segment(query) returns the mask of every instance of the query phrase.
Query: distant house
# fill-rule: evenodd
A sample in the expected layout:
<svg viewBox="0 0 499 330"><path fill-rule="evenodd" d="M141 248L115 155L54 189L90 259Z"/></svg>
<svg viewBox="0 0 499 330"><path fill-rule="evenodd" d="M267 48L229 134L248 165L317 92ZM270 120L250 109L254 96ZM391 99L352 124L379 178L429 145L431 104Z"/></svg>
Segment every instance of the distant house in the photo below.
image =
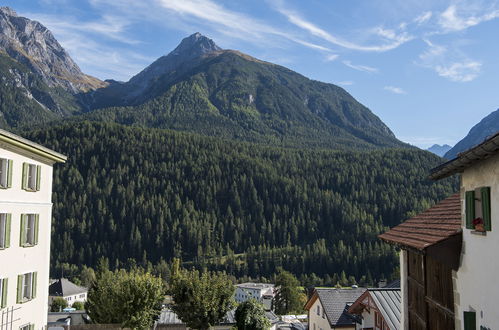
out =
<svg viewBox="0 0 499 330"><path fill-rule="evenodd" d="M266 310L270 310L272 305L272 301L275 295L274 288L274 284L262 283L258 283L246 282L248 283L237 284L234 296L236 302L241 303L250 299L254 299L258 301L263 304Z"/></svg>
<svg viewBox="0 0 499 330"><path fill-rule="evenodd" d="M351 314L355 314L359 315L362 321L361 324L357 329L369 330L396 330L400 329L401 308L401 297L400 288L387 287L383 288L368 288L350 307L348 311Z"/></svg>
<svg viewBox="0 0 499 330"><path fill-rule="evenodd" d="M49 304L52 304L52 302L55 298L60 297L66 300L69 306L76 302L85 302L87 299L88 289L84 287L79 286L71 282L65 278L60 278L52 283L49 287Z"/></svg>
<svg viewBox="0 0 499 330"><path fill-rule="evenodd" d="M431 171L430 178L436 180L460 173L461 184L460 192L444 200L433 207L379 236L384 240L401 247L400 262L402 306L401 329L455 329L472 330L499 329L499 314L496 300L499 295L499 286L495 283L499 269L497 253L499 249L499 230L495 227L499 222L499 132L476 146L459 154L457 158L445 163Z"/></svg>
<svg viewBox="0 0 499 330"><path fill-rule="evenodd" d="M308 310L308 330L350 329L355 330L361 322L360 317L354 314L348 312L349 307L367 290L364 288L340 289L334 288L316 288L311 297L305 305L305 309Z"/></svg>

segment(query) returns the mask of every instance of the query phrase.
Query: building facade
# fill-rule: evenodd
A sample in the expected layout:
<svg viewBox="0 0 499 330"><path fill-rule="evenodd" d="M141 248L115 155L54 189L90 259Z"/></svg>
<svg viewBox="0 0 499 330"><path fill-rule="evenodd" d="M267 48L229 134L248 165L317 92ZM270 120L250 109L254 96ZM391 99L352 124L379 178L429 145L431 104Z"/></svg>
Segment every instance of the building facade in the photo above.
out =
<svg viewBox="0 0 499 330"><path fill-rule="evenodd" d="M249 282L247 283L237 284L234 296L234 298L237 303L241 303L250 299L254 299L263 304L266 310L270 310L272 306L272 302L275 295L274 288L274 284L264 283L255 283Z"/></svg>
<svg viewBox="0 0 499 330"><path fill-rule="evenodd" d="M366 292L359 297L350 307L348 311L351 314L355 314L359 315L361 319L361 324L356 328L359 330L396 330L400 329L401 303L401 299L400 288L369 288Z"/></svg>
<svg viewBox="0 0 499 330"><path fill-rule="evenodd" d="M65 156L8 132L0 129L0 298L0 329L18 329L27 330L44 329L47 323L47 307L49 274L52 200L51 202L53 165L57 162L66 162Z"/></svg>
<svg viewBox="0 0 499 330"><path fill-rule="evenodd" d="M62 298L68 302L68 306L72 306L76 302L80 302L84 303L87 299L88 289L77 285L65 278L59 278L49 285L49 304L51 305L55 298Z"/></svg>

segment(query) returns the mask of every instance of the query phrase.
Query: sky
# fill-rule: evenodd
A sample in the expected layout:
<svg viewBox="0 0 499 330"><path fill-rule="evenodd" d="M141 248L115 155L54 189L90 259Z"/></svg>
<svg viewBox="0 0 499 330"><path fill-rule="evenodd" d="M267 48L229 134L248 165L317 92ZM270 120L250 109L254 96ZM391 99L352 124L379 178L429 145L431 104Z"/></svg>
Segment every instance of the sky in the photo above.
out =
<svg viewBox="0 0 499 330"><path fill-rule="evenodd" d="M499 0L473 0L465 1L441 0L159 0L2 0L2 6L10 6L20 15L39 21L51 30L57 39L84 72L102 79L127 80L158 58L172 51L183 38L198 32L212 39L222 48L238 50L260 59L285 66L309 78L341 86L383 120L400 140L425 148L435 143L453 145L463 138L474 125L487 115L499 108Z"/></svg>

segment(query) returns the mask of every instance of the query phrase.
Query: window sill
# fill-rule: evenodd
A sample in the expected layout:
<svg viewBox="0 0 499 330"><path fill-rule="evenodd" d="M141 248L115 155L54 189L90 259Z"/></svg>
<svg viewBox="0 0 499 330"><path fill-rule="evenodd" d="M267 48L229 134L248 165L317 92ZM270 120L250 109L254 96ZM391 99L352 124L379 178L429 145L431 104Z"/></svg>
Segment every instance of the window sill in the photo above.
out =
<svg viewBox="0 0 499 330"><path fill-rule="evenodd" d="M25 244L20 247L27 248L28 248L36 246L38 244Z"/></svg>
<svg viewBox="0 0 499 330"><path fill-rule="evenodd" d="M485 231L477 231L473 230L469 232L472 233L470 234L481 236L486 236L487 234L487 232Z"/></svg>

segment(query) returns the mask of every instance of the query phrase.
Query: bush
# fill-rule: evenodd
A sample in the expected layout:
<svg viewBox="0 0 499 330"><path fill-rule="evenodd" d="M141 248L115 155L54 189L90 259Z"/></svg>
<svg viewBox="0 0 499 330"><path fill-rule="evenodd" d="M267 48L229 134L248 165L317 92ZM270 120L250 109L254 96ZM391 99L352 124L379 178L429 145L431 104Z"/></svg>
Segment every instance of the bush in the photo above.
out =
<svg viewBox="0 0 499 330"><path fill-rule="evenodd" d="M52 302L51 307L51 312L59 312L61 311L68 306L68 303L64 298L60 297L56 297Z"/></svg>
<svg viewBox="0 0 499 330"><path fill-rule="evenodd" d="M80 301L77 301L73 303L72 306L74 308L77 310L84 310L84 303Z"/></svg>

